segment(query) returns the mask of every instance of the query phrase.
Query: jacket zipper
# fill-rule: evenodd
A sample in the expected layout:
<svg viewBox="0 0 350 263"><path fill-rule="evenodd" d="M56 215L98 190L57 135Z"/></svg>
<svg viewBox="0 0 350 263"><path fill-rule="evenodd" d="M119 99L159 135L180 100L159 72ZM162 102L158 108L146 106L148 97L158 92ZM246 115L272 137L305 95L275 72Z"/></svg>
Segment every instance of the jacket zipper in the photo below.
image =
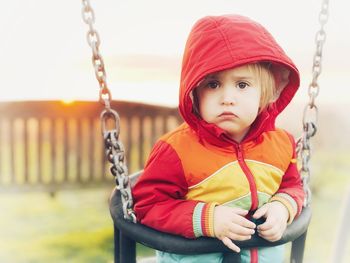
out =
<svg viewBox="0 0 350 263"><path fill-rule="evenodd" d="M238 162L240 166L247 178L249 183L251 195L252 204L251 205L250 211L254 211L257 209L258 205L257 189L255 181L252 173L244 160L243 152L242 148L240 144L238 144L236 148L237 158L238 158ZM258 263L258 252L257 248L251 248L250 251L250 262L253 263Z"/></svg>
<svg viewBox="0 0 350 263"><path fill-rule="evenodd" d="M258 202L257 189L253 174L252 173L246 163L244 159L242 147L239 143L236 148L237 158L238 158L238 162L240 166L247 178L249 183L251 195L252 204L251 205L250 211L252 211L256 210L258 206Z"/></svg>

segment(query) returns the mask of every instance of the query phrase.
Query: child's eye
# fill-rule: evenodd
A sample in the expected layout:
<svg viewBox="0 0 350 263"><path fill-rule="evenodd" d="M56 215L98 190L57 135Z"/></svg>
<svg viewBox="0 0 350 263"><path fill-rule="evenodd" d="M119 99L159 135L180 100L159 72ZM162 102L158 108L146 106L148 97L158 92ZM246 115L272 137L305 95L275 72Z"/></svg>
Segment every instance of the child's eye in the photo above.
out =
<svg viewBox="0 0 350 263"><path fill-rule="evenodd" d="M215 89L219 87L219 82L217 81L212 80L214 81L208 81L206 86L211 89Z"/></svg>
<svg viewBox="0 0 350 263"><path fill-rule="evenodd" d="M238 88L240 89L244 89L249 86L247 83L243 82L239 82L237 85Z"/></svg>

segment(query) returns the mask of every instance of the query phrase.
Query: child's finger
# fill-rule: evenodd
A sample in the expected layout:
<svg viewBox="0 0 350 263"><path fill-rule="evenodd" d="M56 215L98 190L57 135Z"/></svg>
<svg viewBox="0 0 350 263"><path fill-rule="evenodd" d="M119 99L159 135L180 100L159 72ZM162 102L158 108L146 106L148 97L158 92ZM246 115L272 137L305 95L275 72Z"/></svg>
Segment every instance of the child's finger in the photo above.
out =
<svg viewBox="0 0 350 263"><path fill-rule="evenodd" d="M226 246L230 249L238 253L240 252L240 248L232 242L232 240L227 237L223 237L221 240L225 245Z"/></svg>
<svg viewBox="0 0 350 263"><path fill-rule="evenodd" d="M254 228L250 228L246 227L236 224L232 224L232 225L228 227L228 231L235 234L235 235L240 236L250 236L254 234L255 233L255 229ZM235 239L237 238L232 238Z"/></svg>
<svg viewBox="0 0 350 263"><path fill-rule="evenodd" d="M265 236L269 236L273 235L277 232L278 232L279 227L275 225L270 225L270 226L262 228L258 227L258 233L263 235Z"/></svg>
<svg viewBox="0 0 350 263"><path fill-rule="evenodd" d="M270 231L279 227L280 225L275 219L271 217L267 217L266 221L262 224L257 227L257 230L260 232L265 231L266 234L266 231Z"/></svg>
<svg viewBox="0 0 350 263"><path fill-rule="evenodd" d="M247 215L249 211L241 208L236 207L232 208L232 209L234 213L242 216L246 216Z"/></svg>
<svg viewBox="0 0 350 263"><path fill-rule="evenodd" d="M266 216L267 210L267 206L265 205L261 207L262 208L257 209L253 215L253 218L258 219L264 216L265 214Z"/></svg>
<svg viewBox="0 0 350 263"><path fill-rule="evenodd" d="M250 234L246 235L238 234L234 232L229 232L227 235L227 237L231 239L231 240L240 241L250 240L252 236Z"/></svg>
<svg viewBox="0 0 350 263"><path fill-rule="evenodd" d="M259 232L266 231L272 228L273 228L273 224L270 222L265 221L265 222L257 227L257 229Z"/></svg>
<svg viewBox="0 0 350 263"><path fill-rule="evenodd" d="M276 222L273 220L269 220L269 218L267 218L267 220L263 223L258 226L257 229L259 232L266 231L272 229L275 225Z"/></svg>
<svg viewBox="0 0 350 263"><path fill-rule="evenodd" d="M282 226L284 225L274 224L275 225L271 228L267 230L263 231L258 230L259 236L260 236L271 241L275 241L280 239L284 233L285 227Z"/></svg>
<svg viewBox="0 0 350 263"><path fill-rule="evenodd" d="M236 215L232 218L232 221L233 223L246 228L254 229L256 228L256 224L242 216Z"/></svg>
<svg viewBox="0 0 350 263"><path fill-rule="evenodd" d="M237 226L234 230L230 229L225 235L226 236L232 240L241 241L247 240L251 239L251 238L255 231L252 229L245 228L237 229Z"/></svg>
<svg viewBox="0 0 350 263"><path fill-rule="evenodd" d="M280 239L283 233L284 232L282 232L277 229L270 229L270 230L259 232L259 236L261 236L261 237L270 241L276 241Z"/></svg>

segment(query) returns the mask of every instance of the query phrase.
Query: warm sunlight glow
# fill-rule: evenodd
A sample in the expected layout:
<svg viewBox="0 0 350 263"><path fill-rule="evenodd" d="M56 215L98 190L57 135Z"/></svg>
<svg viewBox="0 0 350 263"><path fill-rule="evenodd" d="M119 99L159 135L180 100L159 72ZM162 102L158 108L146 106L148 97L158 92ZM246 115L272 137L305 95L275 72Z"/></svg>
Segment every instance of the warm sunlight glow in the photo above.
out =
<svg viewBox="0 0 350 263"><path fill-rule="evenodd" d="M63 99L62 102L64 104L69 105L74 103L74 100L72 99Z"/></svg>

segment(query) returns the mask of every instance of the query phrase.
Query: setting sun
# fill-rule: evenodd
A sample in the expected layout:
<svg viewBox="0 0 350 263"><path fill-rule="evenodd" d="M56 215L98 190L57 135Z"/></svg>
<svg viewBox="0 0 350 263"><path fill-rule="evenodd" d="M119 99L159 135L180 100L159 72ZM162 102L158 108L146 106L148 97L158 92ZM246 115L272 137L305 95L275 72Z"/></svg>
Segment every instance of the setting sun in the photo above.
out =
<svg viewBox="0 0 350 263"><path fill-rule="evenodd" d="M64 99L62 100L61 100L63 104L69 105L74 103L74 100L72 99Z"/></svg>

